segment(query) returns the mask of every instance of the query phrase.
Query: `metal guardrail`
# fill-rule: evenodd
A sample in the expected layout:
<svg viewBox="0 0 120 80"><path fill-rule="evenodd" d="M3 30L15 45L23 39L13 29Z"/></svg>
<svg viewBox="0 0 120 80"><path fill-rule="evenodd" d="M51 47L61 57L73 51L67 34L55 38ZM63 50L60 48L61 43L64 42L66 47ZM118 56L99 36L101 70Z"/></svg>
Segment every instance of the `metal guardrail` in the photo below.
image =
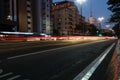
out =
<svg viewBox="0 0 120 80"><path fill-rule="evenodd" d="M106 49L103 53L90 64L80 73L72 80L89 80L92 75L98 67L106 57L114 46L115 46L115 43L113 43L110 47Z"/></svg>

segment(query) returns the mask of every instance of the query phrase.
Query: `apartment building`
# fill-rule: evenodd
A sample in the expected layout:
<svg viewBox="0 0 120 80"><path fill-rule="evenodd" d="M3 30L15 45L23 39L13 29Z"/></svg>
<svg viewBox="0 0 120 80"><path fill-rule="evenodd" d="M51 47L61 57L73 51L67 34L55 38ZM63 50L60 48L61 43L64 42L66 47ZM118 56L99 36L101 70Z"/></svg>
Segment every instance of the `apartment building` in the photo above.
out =
<svg viewBox="0 0 120 80"><path fill-rule="evenodd" d="M65 36L69 35L67 36L72 35L78 35L80 34L80 30L78 29L81 29L77 27L81 27L76 25L79 25L82 21L83 23L83 19L85 23L85 18L80 16L79 12L78 12L77 8L73 2L67 1L61 1L63 2L54 3L52 6L52 10L51 17L52 17L51 19L53 30L54 35L65 35Z"/></svg>
<svg viewBox="0 0 120 80"><path fill-rule="evenodd" d="M18 24L15 27L17 31L24 32L31 32L40 33L51 34L50 19L50 15L52 0L0 0L0 8L1 12L0 14L0 18L2 17L6 18L4 17L8 17L11 21L14 21ZM4 14L5 13L7 14Z"/></svg>

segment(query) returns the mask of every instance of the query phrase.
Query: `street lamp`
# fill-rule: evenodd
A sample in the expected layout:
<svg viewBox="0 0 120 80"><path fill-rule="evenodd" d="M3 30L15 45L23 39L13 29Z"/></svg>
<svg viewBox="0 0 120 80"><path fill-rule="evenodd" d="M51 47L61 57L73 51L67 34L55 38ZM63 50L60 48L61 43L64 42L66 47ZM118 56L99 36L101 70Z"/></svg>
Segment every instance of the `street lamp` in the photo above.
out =
<svg viewBox="0 0 120 80"><path fill-rule="evenodd" d="M100 23L100 30L102 27L102 22L104 19L104 17L99 17L98 20Z"/></svg>
<svg viewBox="0 0 120 80"><path fill-rule="evenodd" d="M9 14L7 17L7 20L11 20L11 16Z"/></svg>
<svg viewBox="0 0 120 80"><path fill-rule="evenodd" d="M76 2L77 2L81 5L85 2L87 1L85 0L76 0Z"/></svg>
<svg viewBox="0 0 120 80"><path fill-rule="evenodd" d="M82 17L82 4L86 2L86 0L76 0L76 2L80 4L80 9L81 7L80 11Z"/></svg>
<svg viewBox="0 0 120 80"><path fill-rule="evenodd" d="M104 17L99 17L98 19L101 23L104 19Z"/></svg>
<svg viewBox="0 0 120 80"><path fill-rule="evenodd" d="M81 25L82 23L82 4L86 2L86 0L76 0L76 2L80 4L80 9L81 21ZM83 28L83 35L84 33L84 26L82 24Z"/></svg>

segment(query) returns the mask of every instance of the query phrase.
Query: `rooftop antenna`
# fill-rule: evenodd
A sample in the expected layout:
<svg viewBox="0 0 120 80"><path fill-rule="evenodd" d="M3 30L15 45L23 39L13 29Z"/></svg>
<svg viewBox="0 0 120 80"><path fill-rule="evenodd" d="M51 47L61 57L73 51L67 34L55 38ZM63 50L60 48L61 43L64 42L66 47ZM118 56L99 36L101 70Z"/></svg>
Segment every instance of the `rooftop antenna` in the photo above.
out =
<svg viewBox="0 0 120 80"><path fill-rule="evenodd" d="M90 17L93 17L92 6L92 0L90 2Z"/></svg>

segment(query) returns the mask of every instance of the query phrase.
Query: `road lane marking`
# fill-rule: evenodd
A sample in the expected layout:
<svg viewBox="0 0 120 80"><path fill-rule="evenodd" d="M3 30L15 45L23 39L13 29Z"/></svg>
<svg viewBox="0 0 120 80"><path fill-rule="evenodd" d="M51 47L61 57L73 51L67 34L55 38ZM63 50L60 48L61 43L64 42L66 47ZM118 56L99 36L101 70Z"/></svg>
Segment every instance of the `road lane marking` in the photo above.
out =
<svg viewBox="0 0 120 80"><path fill-rule="evenodd" d="M12 73L14 72L10 72L2 74L4 72L3 69L0 69L0 79L1 80L1 78L3 78L6 80L15 80L20 78L22 76L18 74L19 75ZM29 79L22 79L25 80L31 80ZM10 76L11 76L11 77L10 78ZM8 77L9 77L9 78L8 79ZM5 79L5 78L6 78L7 79Z"/></svg>
<svg viewBox="0 0 120 80"><path fill-rule="evenodd" d="M13 80L18 78L22 76L21 75L17 75L12 77L8 79L5 80Z"/></svg>
<svg viewBox="0 0 120 80"><path fill-rule="evenodd" d="M114 43L108 48L97 58L89 65L80 73L72 80L89 80L89 79L97 68L105 58L113 47L114 47L115 43Z"/></svg>
<svg viewBox="0 0 120 80"><path fill-rule="evenodd" d="M61 47L52 49L41 51L31 53L20 55L9 57L6 59L14 59L24 57L38 54L48 52L57 50L66 48L75 47L79 46L84 45L90 44L98 42L107 41L105 40L101 40L103 41L98 41L86 43L74 45L72 45Z"/></svg>
<svg viewBox="0 0 120 80"><path fill-rule="evenodd" d="M9 73L5 73L7 74L0 75L0 79L1 78L14 74L11 72Z"/></svg>
<svg viewBox="0 0 120 80"><path fill-rule="evenodd" d="M1 70L0 68L0 75L3 71L2 68Z"/></svg>

